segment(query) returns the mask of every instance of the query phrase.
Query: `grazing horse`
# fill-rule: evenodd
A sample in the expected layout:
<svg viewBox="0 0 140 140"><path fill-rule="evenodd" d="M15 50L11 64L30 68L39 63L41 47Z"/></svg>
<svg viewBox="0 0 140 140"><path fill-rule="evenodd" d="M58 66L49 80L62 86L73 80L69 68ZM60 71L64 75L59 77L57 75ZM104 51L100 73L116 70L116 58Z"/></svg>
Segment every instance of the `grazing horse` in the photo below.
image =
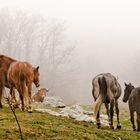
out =
<svg viewBox="0 0 140 140"><path fill-rule="evenodd" d="M35 87L39 87L40 83L39 85L39 67L35 68L29 63L27 62L23 62L18 61L11 63L11 64L8 71L7 76L8 81L10 86L10 89L12 92L13 88L16 88L19 93L20 98L22 103L22 110L28 109L29 112L31 112L31 97L32 83L35 82L33 83L37 86Z"/></svg>
<svg viewBox="0 0 140 140"><path fill-rule="evenodd" d="M16 62L17 60L14 59L5 55L0 55L0 108L2 108L2 104L1 101L4 87L10 88L10 86L7 79L7 74L9 67L12 62Z"/></svg>
<svg viewBox="0 0 140 140"><path fill-rule="evenodd" d="M41 88L40 91L39 89L37 93L33 95L32 100L32 102L43 102L44 98L47 94L47 93L49 90L45 88Z"/></svg>
<svg viewBox="0 0 140 140"><path fill-rule="evenodd" d="M130 118L132 125L133 130L136 131L136 128L134 118L134 112L136 112L137 116L137 131L140 131L140 87L135 88L131 83L127 84L125 82L125 87L124 91L123 102L127 103L126 102L128 101L129 108L130 114Z"/></svg>
<svg viewBox="0 0 140 140"><path fill-rule="evenodd" d="M119 96L120 98L121 93L121 89L120 85L117 80L112 74L108 73L103 73L105 74L100 74L95 77L92 81L92 87L93 85L92 94L95 100L94 115L96 119L96 123L98 128L100 128L101 124L100 123L100 110L102 103L104 103L106 108L107 113L109 120L110 128L114 129L113 122L114 108L114 104L117 116L117 120L118 124L117 123L117 128L121 128L121 125L119 119L119 115L118 100ZM110 110L109 107L109 103L110 105Z"/></svg>

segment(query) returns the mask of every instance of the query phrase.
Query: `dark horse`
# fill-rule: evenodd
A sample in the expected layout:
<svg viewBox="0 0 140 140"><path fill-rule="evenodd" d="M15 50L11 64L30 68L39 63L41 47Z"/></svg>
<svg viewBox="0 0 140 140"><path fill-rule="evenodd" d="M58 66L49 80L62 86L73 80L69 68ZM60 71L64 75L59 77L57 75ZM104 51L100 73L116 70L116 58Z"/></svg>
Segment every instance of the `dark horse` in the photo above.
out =
<svg viewBox="0 0 140 140"><path fill-rule="evenodd" d="M108 73L103 73L105 74L100 74L95 77L92 81L92 87L93 85L92 94L95 100L94 115L96 119L97 127L100 128L100 110L102 103L104 103L107 111L107 113L109 120L110 124L110 128L114 129L113 123L114 107L115 105L115 108L117 116L117 120L118 124L117 123L117 128L121 128L121 125L119 119L119 115L118 100L119 96L120 98L121 93L121 89L120 85L117 80L112 74ZM110 107L109 109L109 105L110 103Z"/></svg>
<svg viewBox="0 0 140 140"><path fill-rule="evenodd" d="M40 83L39 85L39 67L35 68L30 64L31 63L26 62L17 61L12 63L11 64L8 71L7 76L8 81L10 85L10 90L13 90L13 88L16 88L19 93L20 98L22 103L22 110L28 109L29 112L31 112L31 97L32 85L33 81L37 88L38 86L39 88Z"/></svg>
<svg viewBox="0 0 140 140"><path fill-rule="evenodd" d="M140 87L135 88L131 83L127 84L125 82L125 87L124 91L123 102L127 102L128 100L130 114L130 118L134 132L136 130L134 118L134 112L138 113L137 114L137 130L140 131Z"/></svg>
<svg viewBox="0 0 140 140"><path fill-rule="evenodd" d="M10 88L10 86L7 79L7 74L9 67L12 62L16 62L17 60L14 59L4 55L0 55L0 106L2 109L2 105L1 101L3 92L4 86L8 88Z"/></svg>

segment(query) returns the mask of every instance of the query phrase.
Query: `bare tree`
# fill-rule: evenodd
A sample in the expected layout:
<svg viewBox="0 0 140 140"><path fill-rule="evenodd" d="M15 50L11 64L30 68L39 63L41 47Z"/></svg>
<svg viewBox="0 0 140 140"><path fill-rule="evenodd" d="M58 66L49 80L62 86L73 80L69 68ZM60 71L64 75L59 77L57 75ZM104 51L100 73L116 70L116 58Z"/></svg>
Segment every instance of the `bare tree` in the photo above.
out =
<svg viewBox="0 0 140 140"><path fill-rule="evenodd" d="M45 18L39 15L18 10L19 11L15 11L1 10L0 13L0 17L2 22L0 24L0 42L1 52L14 57L15 58L30 61L35 65L40 65L41 67L41 77L42 85L44 86L48 86L50 87L52 92L56 92L65 82L64 81L68 81L69 80L64 80L68 75L70 75L69 71L73 71L71 70L76 68L72 66L74 62L69 60L74 60L74 50L76 46L76 43L68 41L65 34L66 29L64 25L64 21L58 20L60 19L55 19ZM64 82L60 81L63 79L63 81Z"/></svg>

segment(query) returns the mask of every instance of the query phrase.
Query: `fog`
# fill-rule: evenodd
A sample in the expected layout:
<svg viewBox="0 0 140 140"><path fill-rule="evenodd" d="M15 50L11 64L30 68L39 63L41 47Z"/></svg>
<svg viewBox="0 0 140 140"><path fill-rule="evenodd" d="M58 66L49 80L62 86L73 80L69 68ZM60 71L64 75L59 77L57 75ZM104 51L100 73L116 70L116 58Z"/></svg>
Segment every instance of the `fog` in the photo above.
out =
<svg viewBox="0 0 140 140"><path fill-rule="evenodd" d="M56 77L54 78L54 74L51 69L50 71L44 68L43 62L44 60L35 61L36 56L27 59L24 53L22 58L13 53L9 53L3 49L1 52L16 58L19 59L26 59L33 62L36 65L40 65L42 74L41 78L42 80L42 86L50 86L51 89L56 88L49 94L61 96L65 102L70 103L81 103L92 104L93 100L91 92L92 90L91 82L94 76L100 73L107 72L114 74L118 79L122 87L122 92L123 94L124 82L130 82L136 86L140 86L140 67L139 69L140 61L139 63L140 58L139 54L140 50L140 8L139 10L140 5L139 1L126 0L122 1L121 0L115 1L109 0L103 1L105 0L69 0L71 1L63 0L39 0L34 1L32 0L26 0L22 1L16 0L5 0L1 2L0 9L16 9L24 11L28 13L33 13L39 16L42 16L46 18L51 18L61 22L66 28L65 33L62 35L66 37L65 43L70 46L74 46L74 48L69 56L69 61L64 64L61 68L61 73L58 79ZM64 43L62 47L67 47ZM55 84L53 84L55 78ZM60 85L58 86L57 81ZM51 60L52 63L52 57Z"/></svg>

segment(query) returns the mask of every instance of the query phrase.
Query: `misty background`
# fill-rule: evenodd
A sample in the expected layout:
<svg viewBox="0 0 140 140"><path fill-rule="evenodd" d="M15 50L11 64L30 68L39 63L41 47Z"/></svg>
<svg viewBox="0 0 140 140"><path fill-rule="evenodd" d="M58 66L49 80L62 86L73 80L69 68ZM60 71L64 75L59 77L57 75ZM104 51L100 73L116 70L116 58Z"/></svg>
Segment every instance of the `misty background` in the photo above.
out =
<svg viewBox="0 0 140 140"><path fill-rule="evenodd" d="M41 0L31 1L23 0L25 1L15 0L11 1L6 0L1 2L0 9L0 53L10 56L16 59L24 61L25 60L30 62L35 66L40 65L40 74L41 86L44 87L50 88L49 95L54 95L59 96L67 103L93 104L93 100L92 95L92 80L98 73L109 72L118 78L122 88L122 95L124 88L124 82L130 82L135 86L140 86L140 54L139 56L140 48L140 8L140 1L123 1L119 0L115 2L110 0L105 1L101 0L97 1L93 0L84 0L82 1L78 0L74 1L62 0L59 1L55 0ZM37 90L34 87L33 91Z"/></svg>

